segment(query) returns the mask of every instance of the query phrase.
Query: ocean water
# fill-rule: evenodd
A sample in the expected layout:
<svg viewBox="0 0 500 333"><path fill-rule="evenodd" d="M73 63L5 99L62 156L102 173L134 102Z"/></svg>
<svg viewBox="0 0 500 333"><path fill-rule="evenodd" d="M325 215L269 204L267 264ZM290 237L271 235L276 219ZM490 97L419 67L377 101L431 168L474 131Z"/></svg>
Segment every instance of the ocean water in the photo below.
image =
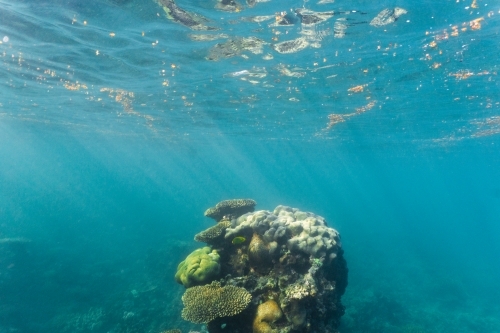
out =
<svg viewBox="0 0 500 333"><path fill-rule="evenodd" d="M273 210L279 203L321 215L340 233L349 271L349 284L342 300L346 310L339 332L464 332L500 333L500 87L499 83L500 3L486 0L420 1L280 1L258 2L252 7L242 2L238 12L216 9L217 1L176 0L178 7L209 19L204 25L218 30L195 30L167 18L164 9L154 1L0 0L0 241L0 332L152 333L174 328L202 331L204 327L181 320L183 287L173 280L177 264L198 246L192 235L214 224L202 212L224 199L251 198L257 201L257 209ZM302 26L293 11L299 7L335 15L311 27ZM392 22L378 27L369 23L383 10L397 7L407 11ZM278 43L297 39L308 46L287 54L276 51ZM288 26L272 26L283 11L295 22ZM258 37L256 48L241 49L241 38ZM248 18L267 15L267 21L253 22ZM222 45L233 38L233 45L220 52Z"/></svg>

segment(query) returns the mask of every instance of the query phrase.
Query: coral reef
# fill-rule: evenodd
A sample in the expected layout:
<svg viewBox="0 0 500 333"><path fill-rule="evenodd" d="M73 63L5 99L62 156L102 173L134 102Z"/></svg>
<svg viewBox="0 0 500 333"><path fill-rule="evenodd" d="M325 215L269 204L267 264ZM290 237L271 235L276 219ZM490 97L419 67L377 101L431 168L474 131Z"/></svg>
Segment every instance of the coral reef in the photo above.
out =
<svg viewBox="0 0 500 333"><path fill-rule="evenodd" d="M249 199L233 199L229 200L225 200L217 203L215 207L212 207L206 210L204 214L205 216L210 217L219 222L225 215L228 218L235 218L240 216L246 213L253 211L256 204L255 200Z"/></svg>
<svg viewBox="0 0 500 333"><path fill-rule="evenodd" d="M189 254L187 258L178 265L177 272L175 276L176 281L182 284L186 287L208 283L218 275L220 270L219 260L220 258L216 250L213 250L209 247L204 247L196 250Z"/></svg>
<svg viewBox="0 0 500 333"><path fill-rule="evenodd" d="M230 225L231 227L231 221L229 220L221 220L221 221L216 224L216 225L209 228L195 235L194 240L200 242L204 242L210 244L217 242L223 235L226 228L227 229Z"/></svg>
<svg viewBox="0 0 500 333"><path fill-rule="evenodd" d="M236 315L243 311L247 307L251 300L251 294L247 292L244 288L229 285L222 287L219 282L215 281L208 285L192 287L187 289L182 298L185 307L182 311L182 317L186 320L196 323L207 323L219 317L228 317Z"/></svg>
<svg viewBox="0 0 500 333"><path fill-rule="evenodd" d="M252 210L240 216L234 209L238 204L244 204L246 200L229 200L218 204L204 213L215 219L225 217L223 221L230 219L230 226L227 222L215 232L209 229L199 234L204 234L198 240L205 239L211 246L208 250L216 251L219 257L220 270L218 276L195 287L185 285L187 289L183 297L185 308L182 313L184 319L197 323L207 323L207 328L210 333L230 332L235 333L285 333L296 332L321 333L325 332L336 333L345 310L340 301L347 285L347 266L344 259L339 233L328 226L324 218L315 214L286 206L278 206L272 211L262 210L253 212L254 204L250 206ZM230 305L231 309L239 309L229 313L225 309L220 311L221 304L228 302L228 298L221 302L219 296L224 288L236 288L247 295L245 306Z"/></svg>

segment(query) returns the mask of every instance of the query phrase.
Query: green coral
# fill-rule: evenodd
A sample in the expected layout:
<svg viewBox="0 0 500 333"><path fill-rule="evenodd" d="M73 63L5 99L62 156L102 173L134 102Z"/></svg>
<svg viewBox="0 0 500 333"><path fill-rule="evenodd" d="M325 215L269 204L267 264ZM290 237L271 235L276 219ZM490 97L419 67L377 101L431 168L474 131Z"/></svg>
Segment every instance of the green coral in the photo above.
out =
<svg viewBox="0 0 500 333"><path fill-rule="evenodd" d="M186 259L179 264L175 276L177 282L184 285L187 288L197 285L208 283L212 280L217 277L220 271L220 266L219 261L220 257L216 250L213 250L209 247L203 247L194 251L186 257Z"/></svg>
<svg viewBox="0 0 500 333"><path fill-rule="evenodd" d="M182 311L182 318L197 324L210 322L219 317L227 317L237 315L247 307L251 300L252 296L246 289L230 285L222 287L219 282L215 281L208 285L197 286L187 289L182 297L184 308Z"/></svg>

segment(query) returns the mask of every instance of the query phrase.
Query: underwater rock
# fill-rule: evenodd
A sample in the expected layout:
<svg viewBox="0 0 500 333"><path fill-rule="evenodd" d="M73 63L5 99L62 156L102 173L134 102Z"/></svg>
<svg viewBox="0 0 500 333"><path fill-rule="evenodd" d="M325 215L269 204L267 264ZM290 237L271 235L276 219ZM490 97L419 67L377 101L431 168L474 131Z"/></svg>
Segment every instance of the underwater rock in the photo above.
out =
<svg viewBox="0 0 500 333"><path fill-rule="evenodd" d="M187 310L183 311L183 318L195 322L206 322L209 333L291 333L337 333L341 318L344 313L341 297L346 289L348 272L341 245L339 232L328 226L324 218L316 214L285 206L278 206L273 211L261 210L247 213L231 220L231 225L225 229L224 234L213 247L219 256L220 271L218 275L219 279L209 284L188 288L183 299ZM218 294L214 291L229 287L240 288L249 294L247 304L246 297L241 296L239 305L232 306L238 309L238 313L211 310L215 301L199 295Z"/></svg>
<svg viewBox="0 0 500 333"><path fill-rule="evenodd" d="M407 13L408 12L404 9L399 7L396 7L392 9L385 9L380 12L370 23L370 25L377 27L385 26L394 22L402 15Z"/></svg>

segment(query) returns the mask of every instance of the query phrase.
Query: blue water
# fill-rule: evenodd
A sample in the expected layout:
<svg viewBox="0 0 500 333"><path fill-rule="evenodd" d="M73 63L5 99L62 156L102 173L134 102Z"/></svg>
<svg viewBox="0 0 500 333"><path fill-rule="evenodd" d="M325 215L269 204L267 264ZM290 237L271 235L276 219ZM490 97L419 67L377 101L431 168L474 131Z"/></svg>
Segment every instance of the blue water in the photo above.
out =
<svg viewBox="0 0 500 333"><path fill-rule="evenodd" d="M203 216L204 210L227 198L254 198L258 209L274 209L279 203L319 214L341 233L349 274L341 332L500 332L500 167L500 92L498 80L500 5L494 1L337 1L330 3L271 0L233 14L214 9L215 1L177 0L178 6L209 18L218 32L195 31L167 19L162 8L153 1L0 0L0 157L0 332L158 332L173 328L198 331L204 328L180 319L182 287L173 280L177 263L198 246L192 236L214 223ZM300 25L272 28L266 23L241 22L242 17L273 14L304 6L315 11L339 11L338 15L315 27L322 46L284 55L273 50L272 43L300 37ZM260 55L248 51L212 62L205 58L215 44L227 40L193 41L189 34L222 34L242 37L255 36L267 42ZM396 6L408 10L396 22L377 28L368 24L381 10ZM333 37L334 21L344 17L347 24L343 38ZM344 122L334 123L332 114L342 115ZM359 93L350 88L361 86Z"/></svg>

